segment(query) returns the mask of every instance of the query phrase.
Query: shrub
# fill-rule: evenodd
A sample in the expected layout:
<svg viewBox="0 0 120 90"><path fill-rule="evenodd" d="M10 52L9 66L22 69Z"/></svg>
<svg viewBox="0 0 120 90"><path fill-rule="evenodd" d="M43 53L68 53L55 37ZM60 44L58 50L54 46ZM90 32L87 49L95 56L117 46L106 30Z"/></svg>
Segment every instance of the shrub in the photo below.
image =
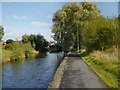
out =
<svg viewBox="0 0 120 90"><path fill-rule="evenodd" d="M14 61L21 59L23 54L21 50L19 49L15 49L17 50L13 50L11 56L11 60Z"/></svg>
<svg viewBox="0 0 120 90"><path fill-rule="evenodd" d="M9 39L5 42L8 44L14 42L14 40L10 39Z"/></svg>
<svg viewBox="0 0 120 90"><path fill-rule="evenodd" d="M20 46L17 42L13 42L8 44L5 46L6 51L7 50L17 50L15 49L20 48Z"/></svg>
<svg viewBox="0 0 120 90"><path fill-rule="evenodd" d="M8 50L12 51L11 60L13 61L14 60L18 60L24 57L24 55L27 59L30 55L34 54L32 53L33 49L30 43L25 44L21 44L23 45L16 43L18 42L13 42L9 44L4 48L7 50Z"/></svg>
<svg viewBox="0 0 120 90"><path fill-rule="evenodd" d="M16 42L14 42L7 44L8 45L4 48L7 50L12 51L11 58L12 61L15 60L21 59L23 54L22 50L20 46L21 45Z"/></svg>
<svg viewBox="0 0 120 90"><path fill-rule="evenodd" d="M27 58L33 54L33 51L32 53L33 49L30 43L26 43L28 44L23 44L22 47L24 53L26 57Z"/></svg>

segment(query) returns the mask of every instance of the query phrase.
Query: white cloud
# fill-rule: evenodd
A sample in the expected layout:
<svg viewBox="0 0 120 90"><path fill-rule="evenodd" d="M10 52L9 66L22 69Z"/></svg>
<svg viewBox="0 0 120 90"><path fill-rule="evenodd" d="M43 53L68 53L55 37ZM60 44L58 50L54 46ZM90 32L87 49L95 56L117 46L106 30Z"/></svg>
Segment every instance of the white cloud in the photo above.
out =
<svg viewBox="0 0 120 90"><path fill-rule="evenodd" d="M11 16L12 18L17 19L27 19L29 17L25 16L19 16L13 15L15 16Z"/></svg>
<svg viewBox="0 0 120 90"><path fill-rule="evenodd" d="M33 25L40 26L51 26L51 24L44 22L34 21L33 20L31 24Z"/></svg>

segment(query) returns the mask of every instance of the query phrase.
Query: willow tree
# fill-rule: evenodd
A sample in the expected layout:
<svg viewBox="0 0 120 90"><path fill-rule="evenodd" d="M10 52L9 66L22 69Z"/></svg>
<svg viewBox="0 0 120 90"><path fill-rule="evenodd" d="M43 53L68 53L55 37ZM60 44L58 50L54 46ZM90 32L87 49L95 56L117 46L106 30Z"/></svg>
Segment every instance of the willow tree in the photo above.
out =
<svg viewBox="0 0 120 90"><path fill-rule="evenodd" d="M54 38L57 42L63 46L63 49L68 49L70 46L77 45L77 41L79 40L79 47L81 47L82 37L81 39L82 34L82 30L81 32L83 26L89 21L99 16L100 16L100 11L98 9L96 4L94 3L88 2L76 3L78 2L74 2L70 3L66 3L62 8L63 9L59 9L54 15L53 20L54 24L52 28L52 32L54 33ZM79 38L78 39L77 34L79 34ZM77 30L78 27L78 32Z"/></svg>

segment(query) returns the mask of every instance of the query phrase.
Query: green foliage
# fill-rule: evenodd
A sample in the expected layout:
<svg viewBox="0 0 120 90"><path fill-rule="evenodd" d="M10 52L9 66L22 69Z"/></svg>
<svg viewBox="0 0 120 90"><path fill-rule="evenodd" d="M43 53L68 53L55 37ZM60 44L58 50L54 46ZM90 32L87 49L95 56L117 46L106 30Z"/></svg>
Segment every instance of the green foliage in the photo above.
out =
<svg viewBox="0 0 120 90"><path fill-rule="evenodd" d="M75 2L69 3L68 3L63 6L61 10L60 8L54 15L54 16L53 20L54 24L52 28L52 32L54 33L54 37L53 37L57 42L59 45L60 43L63 49L64 50L69 49L69 47L77 44L78 37L77 36L77 32L79 35L80 36L79 39L80 46L78 47L81 47L81 42L82 38L81 29L84 25L84 24L93 19L99 16L100 16L100 11L98 9L96 4L95 3L87 2L80 3ZM78 26L78 33L77 31L77 24Z"/></svg>
<svg viewBox="0 0 120 90"><path fill-rule="evenodd" d="M7 50L12 50L10 51L15 50L19 48L20 48L20 44L16 43L18 42L13 42L11 43L6 45L5 48Z"/></svg>
<svg viewBox="0 0 120 90"><path fill-rule="evenodd" d="M36 35L32 34L31 34L28 39L31 43L32 47L35 48L35 43Z"/></svg>
<svg viewBox="0 0 120 90"><path fill-rule="evenodd" d="M18 60L22 58L23 52L21 48L21 45L16 42L12 42L12 43L6 45L5 49L8 50L12 51L11 58L12 62L14 60Z"/></svg>
<svg viewBox="0 0 120 90"><path fill-rule="evenodd" d="M2 49L2 63L10 62L11 55L11 51L7 50L6 51L3 47Z"/></svg>
<svg viewBox="0 0 120 90"><path fill-rule="evenodd" d="M5 42L8 44L14 42L14 40L10 39L9 39Z"/></svg>
<svg viewBox="0 0 120 90"><path fill-rule="evenodd" d="M99 17L97 18L92 20L86 24L85 25L82 29L82 35L83 41L82 39L83 46L85 46L86 47L88 51L99 50L105 50L113 46L113 45L117 45L117 27L118 27L116 19L112 18L114 19L105 18L103 17Z"/></svg>
<svg viewBox="0 0 120 90"><path fill-rule="evenodd" d="M26 34L22 36L22 42L27 43L29 42L29 36Z"/></svg>
<svg viewBox="0 0 120 90"><path fill-rule="evenodd" d="M35 42L31 43L32 47L35 48L36 46Z"/></svg>
<svg viewBox="0 0 120 90"><path fill-rule="evenodd" d="M21 51L18 47L18 49L12 50L11 59L12 61L16 60L14 61L21 59L23 54L22 49Z"/></svg>
<svg viewBox="0 0 120 90"><path fill-rule="evenodd" d="M30 43L26 43L28 44L24 44L23 43L22 48L26 57L27 58L33 54L32 50L33 52L33 49Z"/></svg>
<svg viewBox="0 0 120 90"><path fill-rule="evenodd" d="M4 49L6 47L2 45L2 49Z"/></svg>
<svg viewBox="0 0 120 90"><path fill-rule="evenodd" d="M113 52L103 51L94 51L88 54L86 51L82 51L82 49L80 53L79 51L79 54L86 63L100 76L106 83L111 88L118 88L118 81L119 77L118 68L119 70L118 63L118 50L114 49Z"/></svg>
<svg viewBox="0 0 120 90"><path fill-rule="evenodd" d="M42 51L46 51L45 47L49 46L48 45L48 41L47 43L46 39L44 39L44 37L40 34L38 34L35 39L35 46L36 44L35 48L36 50L42 52Z"/></svg>
<svg viewBox="0 0 120 90"><path fill-rule="evenodd" d="M56 43L61 45L63 50L65 50L69 49L70 46L78 47L78 42L79 44L79 48L85 48L90 52L94 50L105 50L115 45L117 46L119 40L118 33L118 19L120 18L106 18L101 15L100 16L100 11L95 3L87 2L78 3L76 2L71 2L73 3L68 3L63 6L61 10L60 8L54 15L53 20L54 24L52 28L52 31L54 34L53 38L58 42Z"/></svg>
<svg viewBox="0 0 120 90"><path fill-rule="evenodd" d="M46 39L40 34L36 35L32 34L30 36L25 34L26 35L21 36L23 37L22 41L25 43L26 43L30 42L32 47L37 51L41 51L39 52L45 51L48 49L44 48L48 46L48 43ZM28 53L27 51L26 53Z"/></svg>
<svg viewBox="0 0 120 90"><path fill-rule="evenodd" d="M23 56L23 55L27 58L33 54L32 50L33 52L33 49L30 43L24 44L18 44L17 42L13 42L9 44L6 44L8 45L4 48L7 50L11 51L12 52L11 56L11 60L18 60L22 58Z"/></svg>
<svg viewBox="0 0 120 90"><path fill-rule="evenodd" d="M4 34L4 30L3 26L0 26L0 42Z"/></svg>

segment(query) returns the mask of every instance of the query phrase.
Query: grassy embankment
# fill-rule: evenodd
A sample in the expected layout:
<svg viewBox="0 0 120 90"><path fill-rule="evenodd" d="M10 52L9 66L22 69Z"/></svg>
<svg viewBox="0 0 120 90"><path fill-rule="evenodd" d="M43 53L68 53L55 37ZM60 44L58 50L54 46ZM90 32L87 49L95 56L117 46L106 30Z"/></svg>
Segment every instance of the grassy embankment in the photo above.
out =
<svg viewBox="0 0 120 90"><path fill-rule="evenodd" d="M23 50L20 51L20 50L19 51L16 50L16 51L15 50L10 50L9 49L7 50L7 49L6 50L4 46L2 46L2 64L4 64L13 61L13 57L15 59L19 57L21 57L18 59L17 60L24 60L27 57L25 56L24 47ZM32 52L31 56L33 56L37 54L40 52L36 51L33 48L31 52ZM16 55L14 53L16 52L20 52L20 53L16 53ZM22 47L20 49L22 49ZM14 54L14 55L13 55Z"/></svg>
<svg viewBox="0 0 120 90"><path fill-rule="evenodd" d="M94 51L88 54L85 50L78 51L79 54L82 58L93 70L93 71L97 73L99 77L101 77L102 80L111 88L118 88L118 50L116 49L112 50L114 49L109 49L105 51Z"/></svg>

